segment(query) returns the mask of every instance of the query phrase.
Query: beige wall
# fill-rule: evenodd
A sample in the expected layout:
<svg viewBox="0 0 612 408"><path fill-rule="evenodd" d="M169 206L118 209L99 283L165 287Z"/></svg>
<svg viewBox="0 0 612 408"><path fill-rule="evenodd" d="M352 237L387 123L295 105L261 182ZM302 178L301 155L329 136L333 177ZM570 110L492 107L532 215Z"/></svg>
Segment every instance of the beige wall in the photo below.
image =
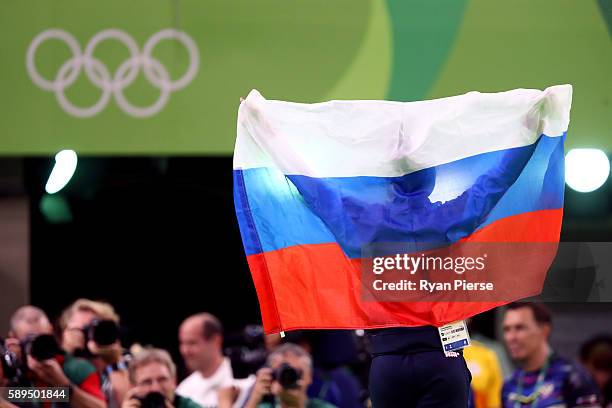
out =
<svg viewBox="0 0 612 408"><path fill-rule="evenodd" d="M7 198L0 198L0 337L6 336L9 326L9 320L10 316L16 308L29 302L29 204L26 196L14 196Z"/></svg>

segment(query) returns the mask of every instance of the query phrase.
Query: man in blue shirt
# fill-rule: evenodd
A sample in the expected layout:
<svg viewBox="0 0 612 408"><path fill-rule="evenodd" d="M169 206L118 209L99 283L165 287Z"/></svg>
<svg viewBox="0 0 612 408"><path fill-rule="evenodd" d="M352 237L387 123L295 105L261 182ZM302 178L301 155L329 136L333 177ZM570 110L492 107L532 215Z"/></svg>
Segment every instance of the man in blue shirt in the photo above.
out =
<svg viewBox="0 0 612 408"><path fill-rule="evenodd" d="M502 403L504 408L583 407L600 407L600 398L596 385L585 369L561 357L552 350L548 341L551 330L552 320L550 311L542 304L526 302L508 305L503 322L504 340L511 356L520 366L504 384L502 391Z"/></svg>

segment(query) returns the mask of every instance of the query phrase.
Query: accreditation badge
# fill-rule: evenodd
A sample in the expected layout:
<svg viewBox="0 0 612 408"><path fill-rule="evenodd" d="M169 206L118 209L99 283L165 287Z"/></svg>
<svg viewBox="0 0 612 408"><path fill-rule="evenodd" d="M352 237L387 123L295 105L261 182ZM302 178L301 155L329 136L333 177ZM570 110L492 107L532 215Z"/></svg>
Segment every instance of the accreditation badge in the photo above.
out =
<svg viewBox="0 0 612 408"><path fill-rule="evenodd" d="M456 352L470 345L471 342L466 324L464 320L461 320L444 325L438 328L438 330L442 345L442 349L447 356L452 355Z"/></svg>

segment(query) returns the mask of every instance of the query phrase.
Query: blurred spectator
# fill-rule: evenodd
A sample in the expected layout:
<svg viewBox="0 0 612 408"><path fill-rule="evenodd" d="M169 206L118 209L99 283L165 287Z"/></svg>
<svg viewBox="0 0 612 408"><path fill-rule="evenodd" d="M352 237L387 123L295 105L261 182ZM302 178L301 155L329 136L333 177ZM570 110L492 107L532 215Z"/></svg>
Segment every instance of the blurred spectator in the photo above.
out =
<svg viewBox="0 0 612 408"><path fill-rule="evenodd" d="M10 320L10 329L5 344L6 348L15 354L19 359L23 359L21 343L31 336L41 334L52 334L53 330L52 326L45 312L39 308L31 305L27 305L17 309Z"/></svg>
<svg viewBox="0 0 612 408"><path fill-rule="evenodd" d="M333 408L334 406L317 399L310 399L307 394L307 389L312 380L312 361L310 356L302 347L289 343L280 346L268 356L267 366L258 370L255 385L245 407L250 408L271 408L279 406L286 408L292 407L299 408Z"/></svg>
<svg viewBox="0 0 612 408"><path fill-rule="evenodd" d="M24 306L16 311L11 319L11 334L13 343L12 348L20 347L19 355L22 363L28 366L27 378L20 382L20 386L26 386L25 382L29 382L28 386L47 387L70 387L71 405L77 408L107 408L100 385L100 379L95 367L86 360L77 358L62 350L52 334L49 320L42 310L31 306ZM34 352L35 348L39 350L44 350L45 358L38 357Z"/></svg>
<svg viewBox="0 0 612 408"><path fill-rule="evenodd" d="M94 320L109 320L119 324L119 317L112 306L109 303L80 298L65 309L60 317L59 324L62 335L62 348L68 352L74 354L79 354L81 351L87 353L87 344L88 340L85 328L91 325Z"/></svg>
<svg viewBox="0 0 612 408"><path fill-rule="evenodd" d="M562 407L600 407L600 400L596 384L585 370L563 358L553 351L548 343L552 325L552 319L549 309L542 304L525 302L510 304L505 312L503 323L504 340L511 356L520 366L504 384L502 392L502 402L504 408L524 407L528 406L533 408L557 406Z"/></svg>
<svg viewBox="0 0 612 408"><path fill-rule="evenodd" d="M180 352L188 369L193 373L180 383L177 389L178 394L191 398L203 407L216 407L218 403L218 397L217 393L220 388L232 386L233 382L233 375L230 360L222 355L223 329L219 320L211 314L201 313L189 317L180 325L179 333Z"/></svg>
<svg viewBox="0 0 612 408"><path fill-rule="evenodd" d="M0 386L32 386L31 379L25 376L25 369L27 366L27 357L24 353L24 345L39 334L45 334L52 335L53 329L46 314L39 308L31 305L27 305L18 309L12 316L10 320L10 327L8 336L2 343L0 350L3 349L15 356L15 361L10 365L13 367L10 374L11 378L7 378L8 373L0 373ZM11 358L8 356L3 356L3 358Z"/></svg>
<svg viewBox="0 0 612 408"><path fill-rule="evenodd" d="M367 398L366 392L348 365L357 361L357 351L354 330L295 330L287 333L283 339L279 334L263 335L263 343L268 354L273 352L284 343L292 343L298 345L311 356L313 363L312 380L307 390L307 396L329 403L340 408L362 408L364 405L362 401ZM243 381L241 385L236 384L233 391L225 389L222 391L225 401L223 407L242 407L240 403L241 398L232 398L233 393L241 390L241 396L250 394L254 384L248 381ZM266 362L264 357L258 368Z"/></svg>
<svg viewBox="0 0 612 408"><path fill-rule="evenodd" d="M166 350L146 348L134 356L129 367L129 376L132 387L127 393L121 408L139 408L149 407L172 408L201 408L199 404L188 398L176 394L176 367L169 354Z"/></svg>
<svg viewBox="0 0 612 408"><path fill-rule="evenodd" d="M588 340L581 346L580 353L580 358L582 363L592 375L599 388L603 398L603 406L607 408L612 406L612 336L606 335L599 335Z"/></svg>
<svg viewBox="0 0 612 408"><path fill-rule="evenodd" d="M59 320L62 342L62 348L69 353L86 358L92 362L100 374L102 382L102 388L109 408L116 408L120 406L129 387L129 381L126 362L123 358L123 349L120 343L118 326L120 318L110 303L80 298L64 310ZM102 336L96 334L102 333ZM100 336L103 340L98 339Z"/></svg>
<svg viewBox="0 0 612 408"><path fill-rule="evenodd" d="M44 311L37 307L31 305L27 305L18 309L11 318L9 336L21 340L25 339L26 336L33 333L52 333L52 327Z"/></svg>
<svg viewBox="0 0 612 408"><path fill-rule="evenodd" d="M501 407L501 391L503 382L503 378L499 363L495 353L480 342L472 340L471 345L463 350L463 354L469 369L472 376L472 380L471 385L474 402L476 408L497 408Z"/></svg>
<svg viewBox="0 0 612 408"><path fill-rule="evenodd" d="M308 388L307 393L310 398L316 398L341 408L359 408L363 407L362 399L367 398L359 381L347 365L356 361L357 357L357 350L353 330L298 330L287 333L286 341L297 344L312 356L313 368L312 382Z"/></svg>

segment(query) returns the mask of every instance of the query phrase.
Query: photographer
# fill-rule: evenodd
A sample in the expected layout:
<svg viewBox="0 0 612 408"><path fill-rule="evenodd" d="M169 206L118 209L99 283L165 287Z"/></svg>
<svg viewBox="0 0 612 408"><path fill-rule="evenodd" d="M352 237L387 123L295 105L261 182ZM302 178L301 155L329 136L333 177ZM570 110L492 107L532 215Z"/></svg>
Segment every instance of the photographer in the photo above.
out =
<svg viewBox="0 0 612 408"><path fill-rule="evenodd" d="M1 386L29 386L31 381L27 374L27 360L25 352L26 345L35 337L40 334L52 334L53 330L48 318L42 310L33 306L28 305L20 308L14 313L10 320L10 326L8 337L0 345L0 358L2 359L0 379Z"/></svg>
<svg viewBox="0 0 612 408"><path fill-rule="evenodd" d="M132 387L127 393L121 408L203 408L189 398L176 394L176 367L166 350L147 348L135 355L129 367L129 376Z"/></svg>
<svg viewBox="0 0 612 408"><path fill-rule="evenodd" d="M18 359L22 361L22 350L21 343L27 339L31 334L52 334L53 330L52 326L45 312L39 308L31 305L26 305L18 309L13 315L10 320L10 328L7 339L5 341L5 345L8 350L15 354Z"/></svg>
<svg viewBox="0 0 612 408"><path fill-rule="evenodd" d="M88 334L89 330L94 322L109 321L119 325L119 317L112 306L109 303L80 298L66 308L62 313L59 322L61 333L62 348L66 351L76 355L83 354L87 356L91 356L91 351L89 346L96 346L95 342L90 339ZM122 349L117 336L114 341L103 350L108 351L111 356L116 358L121 356Z"/></svg>
<svg viewBox="0 0 612 408"><path fill-rule="evenodd" d="M129 380L127 370L127 362L123 360L123 350L119 340L119 317L112 306L108 303L86 299L78 299L64 310L60 319L60 327L62 335L62 348L68 352L88 359L96 368L100 374L102 381L102 388L109 408L117 408L121 404L129 387Z"/></svg>
<svg viewBox="0 0 612 408"><path fill-rule="evenodd" d="M307 389L312 380L312 361L310 355L299 346L289 343L282 345L269 355L266 366L258 370L254 387L246 406L248 408L271 408L279 406L283 408L333 408L334 406L316 399L309 399L307 395Z"/></svg>
<svg viewBox="0 0 612 408"><path fill-rule="evenodd" d="M11 319L11 338L9 347L13 350L18 351L18 363L23 369L18 380L19 386L54 387L70 387L70 405L77 408L107 408L100 386L100 379L94 367L86 360L74 357L62 350L52 334L48 319L42 310L31 306L24 306L16 311Z"/></svg>

